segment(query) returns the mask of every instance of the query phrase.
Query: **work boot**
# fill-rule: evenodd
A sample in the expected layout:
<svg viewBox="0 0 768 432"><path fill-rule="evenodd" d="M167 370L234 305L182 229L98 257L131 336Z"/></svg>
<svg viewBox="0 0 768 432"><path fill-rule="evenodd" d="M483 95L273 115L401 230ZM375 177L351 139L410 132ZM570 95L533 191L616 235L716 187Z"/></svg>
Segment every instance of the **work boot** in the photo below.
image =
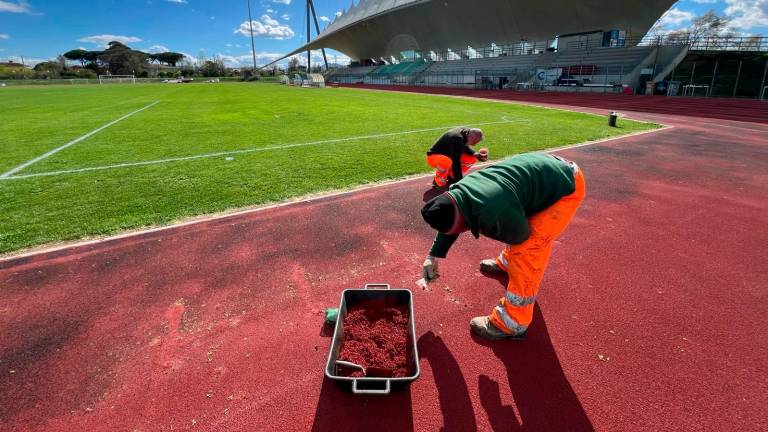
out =
<svg viewBox="0 0 768 432"><path fill-rule="evenodd" d="M495 259L486 259L481 261L480 266L480 271L484 273L500 274L504 274L508 273L503 269L499 267Z"/></svg>
<svg viewBox="0 0 768 432"><path fill-rule="evenodd" d="M480 316L472 319L470 323L470 330L477 335L486 339L493 340L509 339L518 340L525 339L525 332L513 335L505 333L493 325L487 316Z"/></svg>

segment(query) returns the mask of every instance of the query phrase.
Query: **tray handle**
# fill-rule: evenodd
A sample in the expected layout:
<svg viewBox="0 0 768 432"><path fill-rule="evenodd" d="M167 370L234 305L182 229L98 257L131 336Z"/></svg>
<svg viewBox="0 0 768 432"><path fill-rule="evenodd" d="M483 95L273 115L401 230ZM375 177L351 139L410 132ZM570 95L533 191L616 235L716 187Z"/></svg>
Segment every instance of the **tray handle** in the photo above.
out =
<svg viewBox="0 0 768 432"><path fill-rule="evenodd" d="M362 394L381 395L385 395L391 393L391 380L385 380L385 389L358 389L358 379L354 379L352 385L352 392L355 394Z"/></svg>
<svg viewBox="0 0 768 432"><path fill-rule="evenodd" d="M390 289L390 285L389 284L381 283L375 283L371 284L366 284L363 289L384 289L388 290Z"/></svg>

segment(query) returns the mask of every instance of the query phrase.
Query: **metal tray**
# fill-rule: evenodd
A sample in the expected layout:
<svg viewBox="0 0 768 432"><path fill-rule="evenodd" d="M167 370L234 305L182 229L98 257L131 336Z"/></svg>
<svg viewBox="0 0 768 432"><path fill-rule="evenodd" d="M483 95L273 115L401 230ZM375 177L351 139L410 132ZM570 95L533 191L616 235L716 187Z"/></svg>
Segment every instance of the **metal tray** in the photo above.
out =
<svg viewBox="0 0 768 432"><path fill-rule="evenodd" d="M347 289L342 292L339 310L325 371L326 377L337 382L345 387L351 387L351 391L356 394L389 394L392 390L403 390L420 375L419 359L417 349L412 294L410 290L404 289L391 289L389 284L368 284L362 289ZM336 363L343 341L344 334L343 323L347 313L347 307L365 300L375 300L385 298L395 298L398 304L407 305L409 310L409 322L410 338L408 342L412 351L413 375L407 377L391 378L365 377L356 378L336 375Z"/></svg>

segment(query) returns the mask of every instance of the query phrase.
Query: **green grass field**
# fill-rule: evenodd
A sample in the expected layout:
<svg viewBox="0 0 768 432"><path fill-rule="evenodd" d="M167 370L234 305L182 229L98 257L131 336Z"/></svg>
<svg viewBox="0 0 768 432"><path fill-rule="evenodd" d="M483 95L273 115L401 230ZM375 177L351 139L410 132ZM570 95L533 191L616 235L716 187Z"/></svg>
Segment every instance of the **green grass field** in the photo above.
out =
<svg viewBox="0 0 768 432"><path fill-rule="evenodd" d="M618 129L609 128L605 118L494 102L474 101L446 97L376 92L351 89L304 89L254 83L200 84L185 85L133 85L12 87L0 89L0 174L8 176L0 179L0 254L49 243L115 233L134 228L166 224L185 217L284 200L296 196L429 172L423 153L444 130L456 125L480 125L487 137L482 146L490 148L492 160L524 151L543 149L655 128L655 125L623 121ZM152 106L81 141L9 175L10 171L94 130L157 101Z"/></svg>

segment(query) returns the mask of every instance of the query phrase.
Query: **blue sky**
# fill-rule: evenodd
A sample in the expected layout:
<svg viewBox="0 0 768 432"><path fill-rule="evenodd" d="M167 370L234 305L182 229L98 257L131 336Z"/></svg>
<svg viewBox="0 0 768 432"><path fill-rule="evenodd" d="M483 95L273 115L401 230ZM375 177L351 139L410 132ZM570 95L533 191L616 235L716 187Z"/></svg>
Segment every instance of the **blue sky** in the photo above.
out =
<svg viewBox="0 0 768 432"><path fill-rule="evenodd" d="M229 65L248 64L250 60L250 41L248 37L246 0L103 0L81 1L43 0L0 0L0 59L18 59L21 55L31 62L48 59L73 48L98 49L111 40L119 40L134 48L149 51L169 50L186 53L197 58L203 49L207 58L222 56ZM304 0L251 0L255 28L258 63L262 64L301 45L305 39ZM686 27L692 18L712 9L732 17L735 32L749 34L768 34L768 0L685 0L677 3L664 17L660 25L669 30ZM314 0L322 27L338 12L348 7L351 0ZM341 63L348 60L340 53L331 53L331 62L334 57Z"/></svg>

